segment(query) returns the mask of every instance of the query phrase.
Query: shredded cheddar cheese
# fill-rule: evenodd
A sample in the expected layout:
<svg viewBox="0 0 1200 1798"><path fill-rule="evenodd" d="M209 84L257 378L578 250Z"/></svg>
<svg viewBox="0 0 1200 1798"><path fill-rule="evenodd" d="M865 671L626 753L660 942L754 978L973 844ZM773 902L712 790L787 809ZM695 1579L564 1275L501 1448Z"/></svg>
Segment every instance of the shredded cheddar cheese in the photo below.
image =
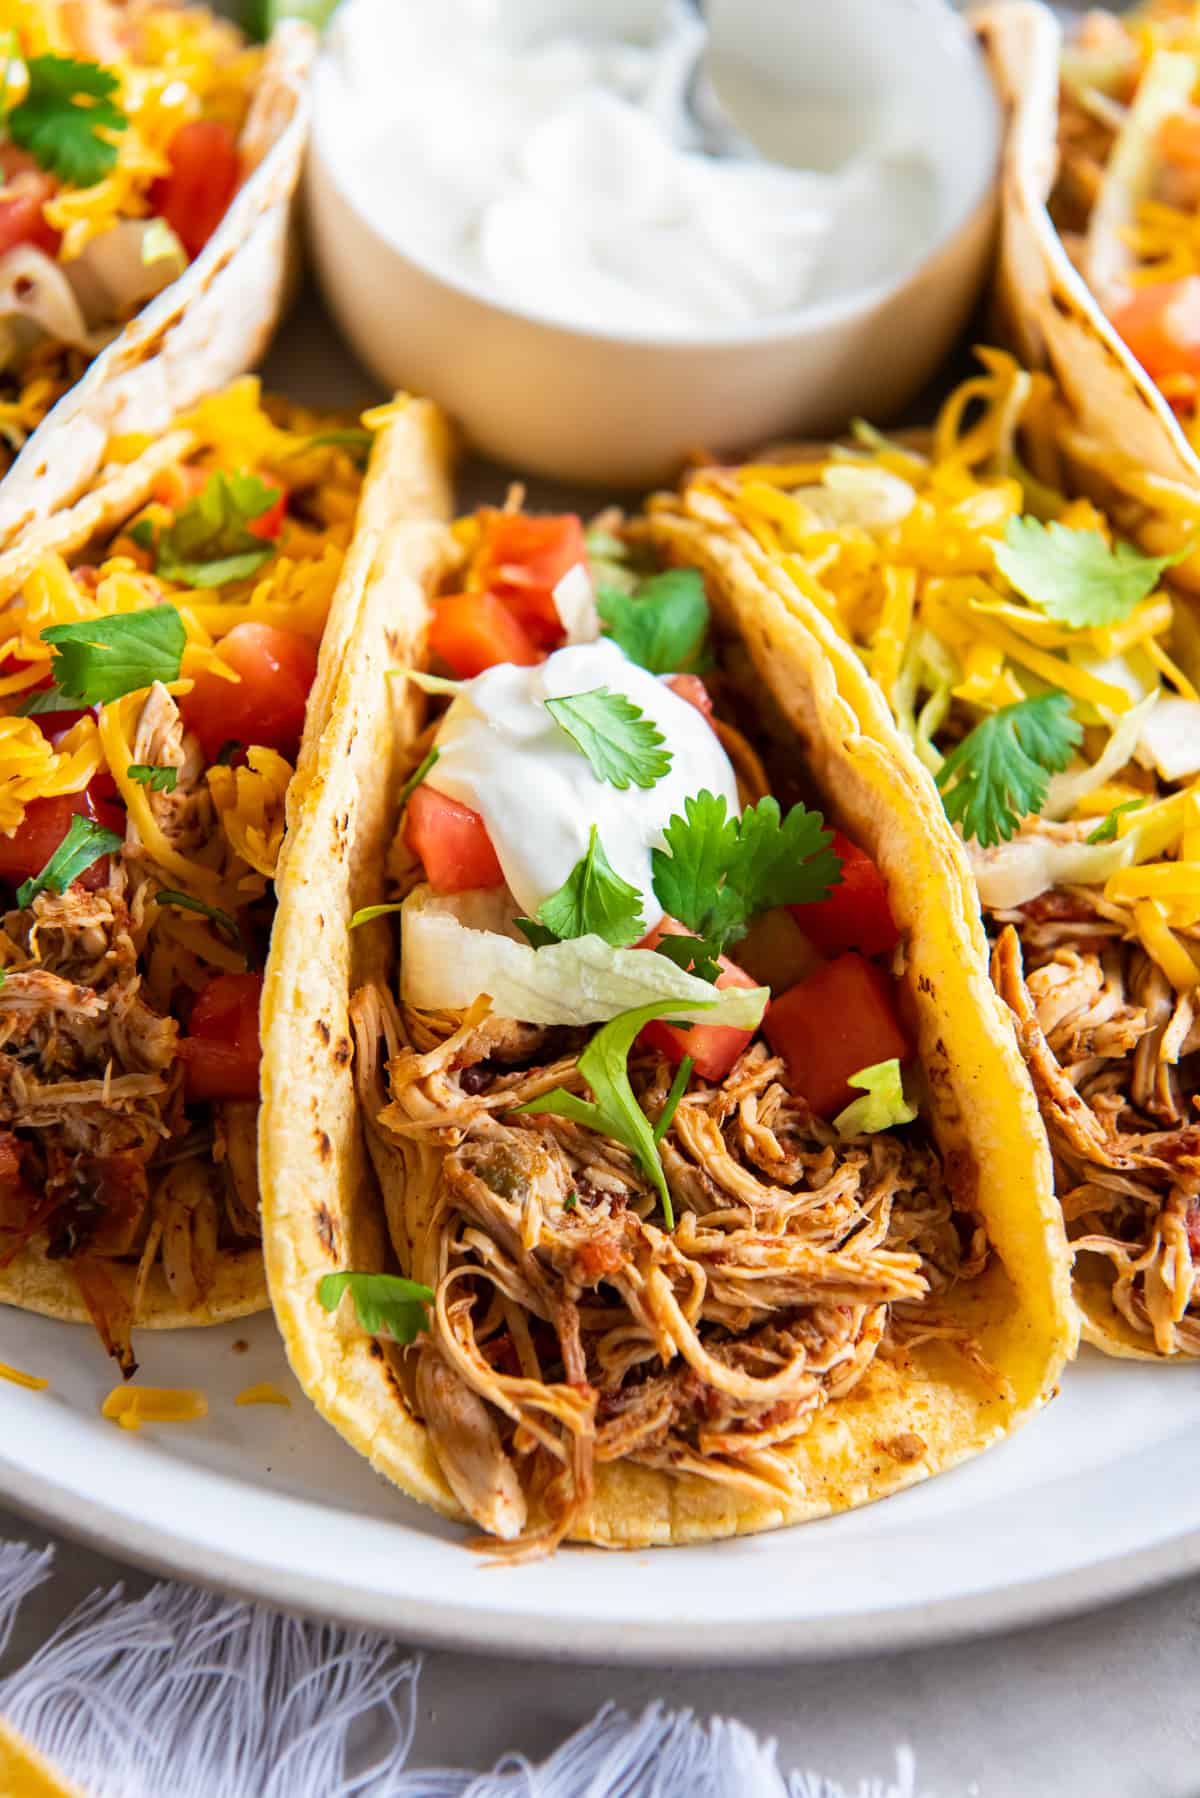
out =
<svg viewBox="0 0 1200 1798"><path fill-rule="evenodd" d="M31 1374L4 1363L0 1363L0 1378L30 1390L40 1391L48 1389L50 1383L46 1378Z"/></svg>
<svg viewBox="0 0 1200 1798"><path fill-rule="evenodd" d="M110 1392L101 1404L101 1415L125 1429L135 1431L145 1423L191 1422L207 1417L209 1408L206 1395L199 1390L144 1387L124 1384Z"/></svg>
<svg viewBox="0 0 1200 1798"><path fill-rule="evenodd" d="M248 1386L237 1395L235 1402L237 1407L264 1405L290 1407L291 1401L273 1382L266 1381Z"/></svg>
<svg viewBox="0 0 1200 1798"><path fill-rule="evenodd" d="M248 751L246 766L235 768L219 765L208 770L207 779L224 833L234 852L265 878L273 878L284 833L286 792L293 771L286 759L273 750L256 746Z"/></svg>

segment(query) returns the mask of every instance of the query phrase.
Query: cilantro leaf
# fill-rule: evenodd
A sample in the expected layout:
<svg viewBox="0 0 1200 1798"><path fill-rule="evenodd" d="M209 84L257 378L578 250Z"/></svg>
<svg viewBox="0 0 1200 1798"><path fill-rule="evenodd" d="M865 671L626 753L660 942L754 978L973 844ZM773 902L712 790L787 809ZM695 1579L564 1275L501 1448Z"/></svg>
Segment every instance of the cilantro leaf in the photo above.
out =
<svg viewBox="0 0 1200 1798"><path fill-rule="evenodd" d="M215 927L238 943L243 948L248 964L251 958L240 925L234 916L220 908L212 906L184 892L163 888L154 893L157 904L197 913L209 919Z"/></svg>
<svg viewBox="0 0 1200 1798"><path fill-rule="evenodd" d="M178 771L176 767L134 763L128 766L126 772L129 779L151 791L173 793L177 785Z"/></svg>
<svg viewBox="0 0 1200 1798"><path fill-rule="evenodd" d="M18 908L25 909L44 890L61 895L70 884L104 855L120 851L124 840L114 832L83 816L76 814L57 848L38 875L27 880L18 887L16 895Z"/></svg>
<svg viewBox="0 0 1200 1798"><path fill-rule="evenodd" d="M1013 703L984 718L945 758L936 776L948 817L961 827L965 839L975 838L983 848L1011 839L1023 817L1039 811L1045 799L1050 773L1065 770L1082 736L1082 727L1074 717L1069 695L1055 690Z"/></svg>
<svg viewBox="0 0 1200 1798"><path fill-rule="evenodd" d="M1136 798L1115 805L1085 839L1088 846L1113 841L1117 838L1119 820L1123 815L1140 808L1146 803L1145 799Z"/></svg>
<svg viewBox="0 0 1200 1798"><path fill-rule="evenodd" d="M411 1344L419 1333L428 1329L428 1306L433 1303L435 1295L429 1287L402 1276L374 1273L344 1271L326 1275L318 1283L318 1301L330 1314L336 1311L345 1292L350 1290L360 1326L372 1336L387 1334L398 1344Z"/></svg>
<svg viewBox="0 0 1200 1798"><path fill-rule="evenodd" d="M719 960L720 948L717 940L682 934L667 933L654 945L655 951L686 972L692 972L699 978L715 984L720 974Z"/></svg>
<svg viewBox="0 0 1200 1798"><path fill-rule="evenodd" d="M58 693L73 705L104 704L157 682L178 680L187 631L177 610L169 604L143 610L69 624L51 626L41 631L41 638L57 652L51 667Z"/></svg>
<svg viewBox="0 0 1200 1798"><path fill-rule="evenodd" d="M225 472L215 470L200 493L177 512L173 520L156 535L149 519L140 520L130 532L137 544L154 552L156 571L174 583L207 590L252 575L276 554L277 544L254 535L248 526L278 503L279 488L246 471Z"/></svg>
<svg viewBox="0 0 1200 1798"><path fill-rule="evenodd" d="M610 864L599 838L597 825L592 824L587 852L574 866L563 885L539 906L537 920L551 932L555 940L563 941L594 933L614 947L626 947L645 934L640 892L617 874Z"/></svg>
<svg viewBox="0 0 1200 1798"><path fill-rule="evenodd" d="M117 148L109 135L125 131L129 120L111 97L120 89L117 77L97 63L53 55L31 57L27 63L29 82L25 97L8 115L6 123L12 141L29 151L40 166L70 185L82 188L92 186L110 172L117 160Z"/></svg>
<svg viewBox="0 0 1200 1798"><path fill-rule="evenodd" d="M561 940L556 933L534 918L519 916L513 920L515 925L524 935L531 946L537 950L557 943Z"/></svg>
<svg viewBox="0 0 1200 1798"><path fill-rule="evenodd" d="M596 777L623 791L634 785L648 790L671 769L672 757L657 726L630 699L601 686L584 693L545 700L546 708L588 761Z"/></svg>
<svg viewBox="0 0 1200 1798"><path fill-rule="evenodd" d="M847 1078L847 1084L863 1091L865 1096L851 1102L833 1120L834 1128L841 1137L878 1133L913 1121L919 1110L906 1099L903 1088L900 1060L893 1058L865 1068Z"/></svg>
<svg viewBox="0 0 1200 1798"><path fill-rule="evenodd" d="M1053 522L1046 525L1031 517L1011 517L1002 542L993 551L996 565L1018 592L1050 617L1071 628L1103 627L1122 621L1155 588L1164 570L1191 552L1195 545L1167 557L1148 557L1123 540L1111 548L1099 532L1074 530Z"/></svg>
<svg viewBox="0 0 1200 1798"><path fill-rule="evenodd" d="M725 797L706 791L685 800L685 816L673 815L663 833L667 849L652 851L654 892L666 912L702 940L706 956L714 961L727 945L743 936L753 916L778 906L821 901L839 879L840 863L821 815L798 803L782 818L777 800L769 796L747 808L740 818L727 818ZM664 939L657 947L675 961L678 957Z"/></svg>
<svg viewBox="0 0 1200 1798"><path fill-rule="evenodd" d="M589 1102L560 1086L514 1109L516 1114L554 1114L593 1129L628 1148L658 1194L668 1230L674 1228L674 1214L654 1132L630 1085L627 1065L629 1053L638 1034L647 1023L679 1012L679 1001L659 1001L619 1015L598 1030L578 1060L578 1070L594 1095Z"/></svg>
<svg viewBox="0 0 1200 1798"><path fill-rule="evenodd" d="M358 467L366 467L374 440L374 433L366 428L349 427L325 431L309 437L295 449L289 452L283 459L288 460L314 449L325 447L343 448Z"/></svg>
<svg viewBox="0 0 1200 1798"><path fill-rule="evenodd" d="M656 674L692 671L705 666L709 613L702 577L693 569L667 571L642 582L633 594L606 585L597 592L597 608L606 634L614 640L631 661Z"/></svg>

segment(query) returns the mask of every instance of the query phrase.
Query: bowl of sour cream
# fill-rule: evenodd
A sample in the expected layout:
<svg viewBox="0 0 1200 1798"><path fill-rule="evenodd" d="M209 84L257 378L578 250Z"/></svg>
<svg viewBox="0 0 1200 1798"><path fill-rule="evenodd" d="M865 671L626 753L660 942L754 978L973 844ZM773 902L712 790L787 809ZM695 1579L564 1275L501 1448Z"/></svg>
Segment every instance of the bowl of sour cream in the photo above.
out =
<svg viewBox="0 0 1200 1798"><path fill-rule="evenodd" d="M433 394L458 420L472 444L496 459L567 480L634 486L668 477L690 452L733 453L775 435L832 431L860 412L881 420L903 406L945 355L979 291L992 241L1001 128L998 104L969 28L940 0L709 0L704 19L683 0L343 0L317 70L307 190L314 261L331 309L360 358L385 384ZM736 155L714 155L687 99L701 52L705 79L745 141Z"/></svg>

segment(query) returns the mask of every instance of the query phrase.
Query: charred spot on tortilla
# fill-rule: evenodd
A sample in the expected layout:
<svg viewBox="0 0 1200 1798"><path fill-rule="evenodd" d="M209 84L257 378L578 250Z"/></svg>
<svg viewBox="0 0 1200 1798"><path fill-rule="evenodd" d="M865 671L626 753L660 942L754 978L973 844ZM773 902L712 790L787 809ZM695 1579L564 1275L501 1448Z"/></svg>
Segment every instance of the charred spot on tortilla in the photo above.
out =
<svg viewBox="0 0 1200 1798"><path fill-rule="evenodd" d="M338 1260L340 1255L338 1229L334 1218L327 1205L322 1202L317 1205L314 1215L315 1226L318 1237L332 1260Z"/></svg>
<svg viewBox="0 0 1200 1798"><path fill-rule="evenodd" d="M324 1045L328 1047L331 1040L331 1031L330 1026L324 1018L318 1018L316 1021L316 1031L319 1038Z"/></svg>

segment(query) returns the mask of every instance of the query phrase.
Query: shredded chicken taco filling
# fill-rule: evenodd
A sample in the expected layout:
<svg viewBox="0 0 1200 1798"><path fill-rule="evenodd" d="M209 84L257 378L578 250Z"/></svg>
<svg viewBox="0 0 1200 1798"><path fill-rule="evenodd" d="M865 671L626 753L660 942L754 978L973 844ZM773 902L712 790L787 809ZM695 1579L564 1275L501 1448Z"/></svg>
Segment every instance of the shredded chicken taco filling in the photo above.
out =
<svg viewBox="0 0 1200 1798"><path fill-rule="evenodd" d="M903 951L879 868L805 803L802 769L740 644L716 640L700 575L656 568L632 530L508 512L483 513L456 526L462 561L431 608L431 672L394 671L431 691L438 711L415 746L389 865L395 893L381 909L399 914L399 990L373 983L353 997L357 1077L401 1275L344 1271L321 1281L321 1301L332 1310L350 1293L364 1327L380 1336L458 1503L508 1555L548 1552L586 1518L598 1466L616 1461L693 1476L752 1494L795 1496L802 1475L786 1452L819 1413L915 1340L942 1335L999 1391L1007 1384L943 1301L984 1267L990 1250L983 1226L958 1200L920 1113L921 1079L891 969ZM926 1446L915 1432L880 1450L919 1462Z"/></svg>
<svg viewBox="0 0 1200 1798"><path fill-rule="evenodd" d="M322 431L319 420L263 401L249 378L204 403L156 443L128 438L112 443L102 519L87 495L59 532L79 547L11 552L0 571L0 1267L31 1251L60 1262L124 1372L134 1370L130 1337L150 1282L161 1278L176 1309L200 1320L223 1257L259 1254L256 1142L261 974L288 788L325 621L355 517L367 431Z"/></svg>
<svg viewBox="0 0 1200 1798"><path fill-rule="evenodd" d="M1200 446L1200 145L1200 28L1195 7L1185 0L1149 0L1118 17L1107 11L1090 12L1070 33L1061 64L1058 175L1049 208L1068 250L1116 329L1176 411L1195 448Z"/></svg>
<svg viewBox="0 0 1200 1798"><path fill-rule="evenodd" d="M235 27L206 9L169 0L7 0L0 10L0 434L4 466L91 360L145 304L180 275L217 229L243 178L239 140L262 67L262 51L247 45Z"/></svg>
<svg viewBox="0 0 1200 1798"><path fill-rule="evenodd" d="M1116 1313L1146 1353L1200 1355L1200 695L1200 644L1194 603L1162 583L1200 542L1200 509L1194 497L1134 475L1079 436L1047 377L1026 374L1007 357L982 351L986 371L950 397L931 435L895 443L862 426L853 445L739 470L704 469L665 510L680 506L737 541L764 577L811 605L857 650L937 784L948 814L964 836L994 945L993 977L1013 1012L1056 1158L1058 1190L1082 1278L1108 1281ZM1067 497L1080 474L1108 503ZM1161 551L1145 555L1124 533Z"/></svg>

